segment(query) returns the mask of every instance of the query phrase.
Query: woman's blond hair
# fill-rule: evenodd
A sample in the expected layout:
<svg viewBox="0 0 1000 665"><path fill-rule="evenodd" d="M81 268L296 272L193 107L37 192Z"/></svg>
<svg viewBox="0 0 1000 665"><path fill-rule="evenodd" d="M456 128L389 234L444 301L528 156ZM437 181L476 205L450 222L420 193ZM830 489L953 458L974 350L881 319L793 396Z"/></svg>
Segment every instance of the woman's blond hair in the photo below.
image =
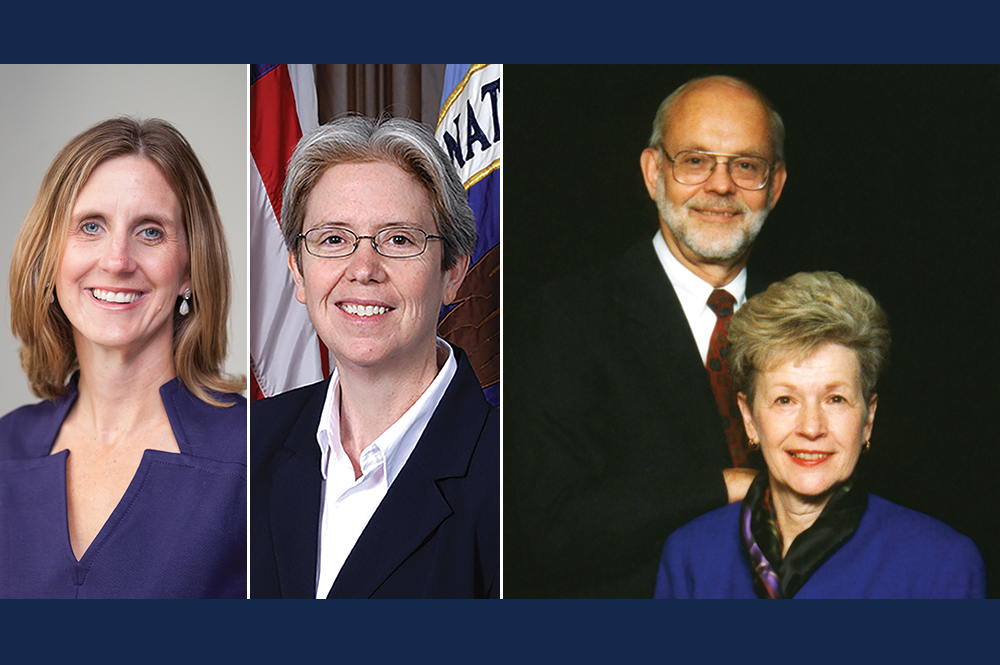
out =
<svg viewBox="0 0 1000 665"><path fill-rule="evenodd" d="M728 333L727 360L736 390L745 394L752 406L757 374L786 358L803 359L825 343L838 344L853 350L857 356L863 396L867 404L875 393L876 384L886 361L891 342L887 316L882 308L865 288L835 272L797 273L783 281L774 283L765 291L750 298L732 317Z"/></svg>
<svg viewBox="0 0 1000 665"><path fill-rule="evenodd" d="M189 303L190 313L184 317L174 310L173 357L176 373L193 395L214 406L227 406L232 403L212 393L236 393L245 389L244 377L227 377L222 370L227 350L227 325L231 289L227 246L214 196L203 169L187 140L170 124L160 119L138 120L122 116L99 123L76 136L57 155L47 171L14 246L9 279L12 333L21 340L20 360L34 394L52 400L66 393L69 377L79 367L71 325L53 295L74 203L95 167L112 158L131 155L149 159L158 166L181 203L189 251L192 297Z"/></svg>

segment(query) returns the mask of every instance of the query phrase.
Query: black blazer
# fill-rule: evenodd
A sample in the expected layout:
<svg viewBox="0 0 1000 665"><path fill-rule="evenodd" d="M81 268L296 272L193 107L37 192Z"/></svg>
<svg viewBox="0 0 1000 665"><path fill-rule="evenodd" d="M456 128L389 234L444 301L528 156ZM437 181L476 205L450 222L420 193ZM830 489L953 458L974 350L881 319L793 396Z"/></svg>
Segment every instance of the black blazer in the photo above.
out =
<svg viewBox="0 0 1000 665"><path fill-rule="evenodd" d="M721 470L732 464L704 365L677 296L648 239L616 260L594 270L574 275L541 289L509 331L526 335L508 343L506 385L508 429L505 441L505 597L652 597L662 545L672 530L728 500Z"/></svg>
<svg viewBox="0 0 1000 665"><path fill-rule="evenodd" d="M451 598L499 597L500 531L500 452L499 411L485 401L478 381L463 351L454 348L459 367L413 452L359 538L335 581L330 597L343 598ZM250 404L251 459L250 464L250 597L255 598L314 598L315 594L321 482L320 457L316 434L328 384L328 380Z"/></svg>

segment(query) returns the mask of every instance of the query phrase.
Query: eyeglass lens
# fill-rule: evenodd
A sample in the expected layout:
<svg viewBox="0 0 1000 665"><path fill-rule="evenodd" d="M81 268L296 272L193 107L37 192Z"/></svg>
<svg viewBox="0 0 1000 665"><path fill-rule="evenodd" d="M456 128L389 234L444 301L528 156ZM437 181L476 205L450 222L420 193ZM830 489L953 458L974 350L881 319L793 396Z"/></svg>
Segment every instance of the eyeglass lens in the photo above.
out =
<svg viewBox="0 0 1000 665"><path fill-rule="evenodd" d="M370 236L359 236L347 229L335 227L313 229L304 234L307 251L316 256L328 258L337 258L351 255L362 238L372 240ZM392 258L406 258L419 255L426 249L427 235L420 229L404 227L395 227L381 230L374 237L374 248L381 255Z"/></svg>
<svg viewBox="0 0 1000 665"><path fill-rule="evenodd" d="M716 156L708 153L686 151L678 153L674 158L673 163L674 176L680 183L690 185L699 184L706 181L712 174L718 163ZM759 189L763 187L767 180L769 169L769 163L763 158L738 156L728 158L727 167L730 176L738 186L748 189Z"/></svg>

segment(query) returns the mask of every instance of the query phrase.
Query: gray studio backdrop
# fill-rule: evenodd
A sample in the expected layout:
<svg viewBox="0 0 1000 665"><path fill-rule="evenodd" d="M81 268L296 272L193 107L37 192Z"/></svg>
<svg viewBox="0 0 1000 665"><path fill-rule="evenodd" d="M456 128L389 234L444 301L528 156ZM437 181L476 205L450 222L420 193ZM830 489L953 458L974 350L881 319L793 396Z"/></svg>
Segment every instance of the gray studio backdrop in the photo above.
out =
<svg viewBox="0 0 1000 665"><path fill-rule="evenodd" d="M225 370L232 374L247 375L247 128L247 65L0 65L0 200L3 204L0 216L0 298L4 304L0 318L0 416L20 405L39 401L30 391L18 359L19 342L10 333L10 306L7 281L13 244L49 164L59 150L76 134L104 119L122 115L145 118L158 117L169 121L188 139L206 171L220 209L230 253L233 295L229 326L230 348Z"/></svg>

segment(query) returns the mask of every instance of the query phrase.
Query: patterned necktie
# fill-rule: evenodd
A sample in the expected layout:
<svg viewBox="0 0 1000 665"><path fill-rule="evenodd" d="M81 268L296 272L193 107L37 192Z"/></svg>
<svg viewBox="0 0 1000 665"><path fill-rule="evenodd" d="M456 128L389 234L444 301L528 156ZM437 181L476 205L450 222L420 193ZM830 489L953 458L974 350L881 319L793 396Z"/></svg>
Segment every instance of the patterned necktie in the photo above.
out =
<svg viewBox="0 0 1000 665"><path fill-rule="evenodd" d="M747 461L746 436L726 358L727 333L728 323L734 311L735 298L725 290L717 289L712 292L707 304L717 316L717 321L711 336L706 365L709 372L712 390L716 400L734 467L745 467Z"/></svg>

